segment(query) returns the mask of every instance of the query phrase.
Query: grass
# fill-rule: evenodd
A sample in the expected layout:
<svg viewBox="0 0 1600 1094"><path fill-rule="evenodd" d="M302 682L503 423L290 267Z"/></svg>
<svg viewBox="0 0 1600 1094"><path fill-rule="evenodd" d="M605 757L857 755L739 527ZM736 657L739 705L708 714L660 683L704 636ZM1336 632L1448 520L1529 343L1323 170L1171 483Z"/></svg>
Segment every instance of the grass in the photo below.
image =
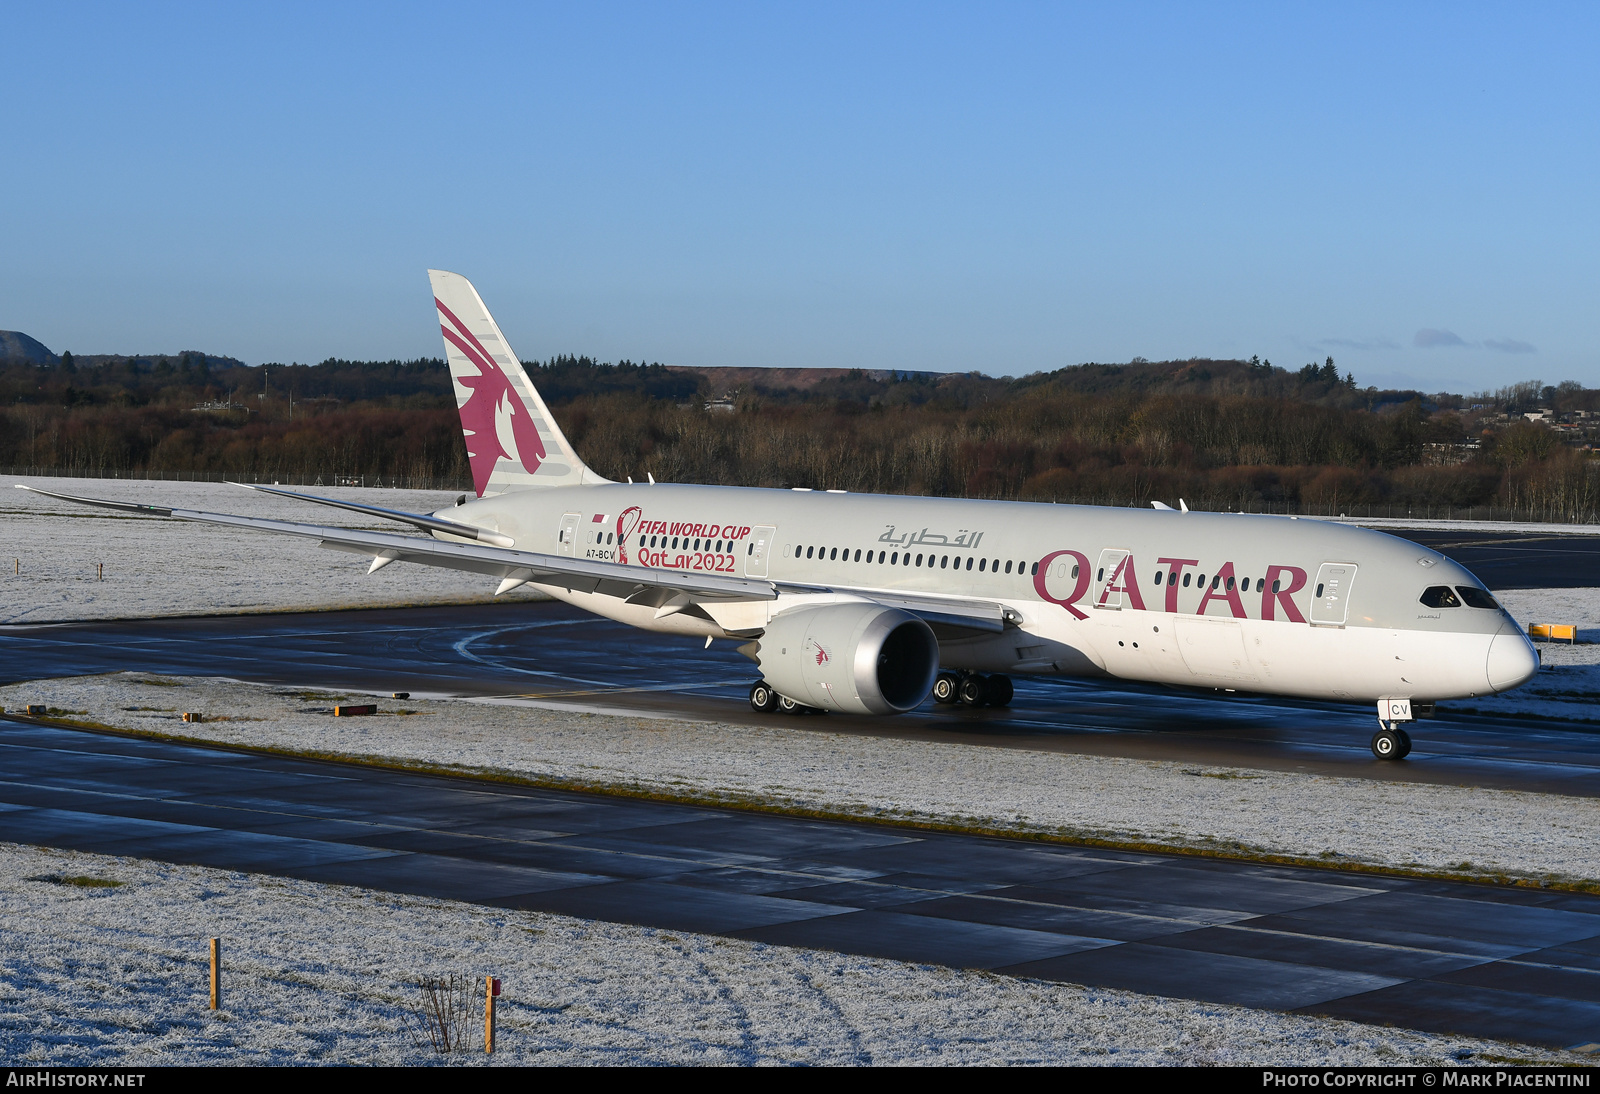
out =
<svg viewBox="0 0 1600 1094"><path fill-rule="evenodd" d="M122 887L125 883L119 880L78 875L47 874L27 878L24 880L90 889L100 889Z"/></svg>

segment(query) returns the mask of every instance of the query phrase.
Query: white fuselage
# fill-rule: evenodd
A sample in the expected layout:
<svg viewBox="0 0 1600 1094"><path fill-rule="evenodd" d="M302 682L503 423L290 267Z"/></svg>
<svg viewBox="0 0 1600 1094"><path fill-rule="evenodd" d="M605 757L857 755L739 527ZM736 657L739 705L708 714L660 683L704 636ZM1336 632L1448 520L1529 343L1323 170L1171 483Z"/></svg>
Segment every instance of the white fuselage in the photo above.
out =
<svg viewBox="0 0 1600 1094"><path fill-rule="evenodd" d="M778 584L778 599L690 599L667 608L617 595L540 585L557 598L632 626L684 635L741 638L760 632L774 615L801 607L879 597L999 605L1007 622L997 633L938 627L941 660L945 667L1014 674L1104 674L1124 679L1352 701L1405 697L1422 701L1481 695L1517 686L1537 670L1537 655L1514 621L1499 608L1427 607L1420 598L1429 587L1482 587L1465 569L1429 549L1385 534L1321 521L1295 518L705 486L609 484L521 490L476 499L437 515L509 535L520 549L653 568L766 578Z"/></svg>

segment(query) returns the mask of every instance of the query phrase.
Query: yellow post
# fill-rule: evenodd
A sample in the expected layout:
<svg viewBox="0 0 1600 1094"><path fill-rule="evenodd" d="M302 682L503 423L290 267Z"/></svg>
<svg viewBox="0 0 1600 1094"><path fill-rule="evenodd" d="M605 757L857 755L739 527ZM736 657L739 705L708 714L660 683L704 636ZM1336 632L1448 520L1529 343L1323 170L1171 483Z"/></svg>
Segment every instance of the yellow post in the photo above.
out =
<svg viewBox="0 0 1600 1094"><path fill-rule="evenodd" d="M220 938L210 938L210 1009L219 1010L221 1001Z"/></svg>
<svg viewBox="0 0 1600 1094"><path fill-rule="evenodd" d="M495 1012L496 998L500 991L501 984L499 979L491 977L486 977L486 990L484 1028L484 1042L486 1054L493 1054L494 1050L495 1024Z"/></svg>

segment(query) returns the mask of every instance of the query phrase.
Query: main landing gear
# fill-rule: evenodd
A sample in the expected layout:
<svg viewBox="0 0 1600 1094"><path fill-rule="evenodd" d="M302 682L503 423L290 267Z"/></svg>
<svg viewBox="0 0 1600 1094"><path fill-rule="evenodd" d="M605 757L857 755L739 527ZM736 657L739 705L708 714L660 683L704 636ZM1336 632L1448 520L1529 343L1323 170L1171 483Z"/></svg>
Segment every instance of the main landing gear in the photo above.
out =
<svg viewBox="0 0 1600 1094"><path fill-rule="evenodd" d="M753 684L749 693L749 701L752 709L760 713L769 713L776 711L784 714L797 715L823 712L817 708L801 704L785 696L779 695L764 679Z"/></svg>
<svg viewBox="0 0 1600 1094"><path fill-rule="evenodd" d="M1000 674L986 676L978 673L945 671L938 674L932 690L932 696L937 703L957 705L1005 707L1011 702L1014 692L1013 686L1008 676Z"/></svg>
<svg viewBox="0 0 1600 1094"><path fill-rule="evenodd" d="M1370 747L1375 757L1381 760L1402 760L1411 752L1412 742L1408 733L1401 727L1401 723L1415 720L1410 700L1399 699L1384 699L1377 702L1379 728L1372 738ZM1426 708L1431 711L1431 704Z"/></svg>

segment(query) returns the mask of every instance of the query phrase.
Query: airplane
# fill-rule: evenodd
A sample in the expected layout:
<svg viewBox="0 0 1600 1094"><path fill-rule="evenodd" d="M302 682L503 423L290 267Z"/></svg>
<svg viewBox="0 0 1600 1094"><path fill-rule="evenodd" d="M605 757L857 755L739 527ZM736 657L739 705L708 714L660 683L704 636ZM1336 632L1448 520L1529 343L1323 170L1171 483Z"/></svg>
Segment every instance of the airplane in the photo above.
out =
<svg viewBox="0 0 1600 1094"><path fill-rule="evenodd" d="M748 699L757 712L903 714L926 702L1004 706L1012 700L1011 675L1086 676L1378 706L1371 751L1379 760L1402 760L1412 748L1405 726L1440 700L1494 695L1527 682L1540 667L1537 652L1513 619L1469 571L1435 551L1376 531L1309 518L1096 506L856 494L836 490L753 488L611 481L589 469L565 437L473 285L459 274L428 271L458 405L476 496L428 515L253 485L252 489L406 523L427 536L348 529L82 497L24 487L61 499L138 513L290 534L372 559L369 574L398 561L476 572L499 580L496 596L526 583L584 610L649 631L731 642L761 670Z"/></svg>

